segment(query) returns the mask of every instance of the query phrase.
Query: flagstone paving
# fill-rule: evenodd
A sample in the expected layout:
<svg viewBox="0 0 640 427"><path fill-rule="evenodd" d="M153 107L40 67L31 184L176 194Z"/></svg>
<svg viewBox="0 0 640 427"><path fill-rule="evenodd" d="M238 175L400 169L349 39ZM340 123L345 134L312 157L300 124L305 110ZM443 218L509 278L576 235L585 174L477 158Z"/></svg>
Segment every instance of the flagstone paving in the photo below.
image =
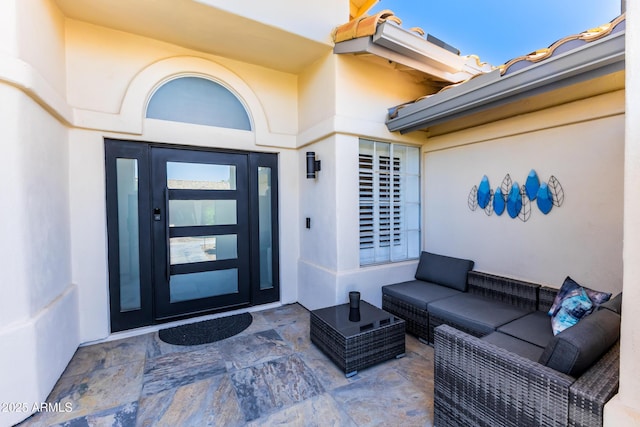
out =
<svg viewBox="0 0 640 427"><path fill-rule="evenodd" d="M38 413L21 423L19 427L42 426L123 426L298 426L431 426L433 422L433 349L411 336L406 335L406 357L388 361L360 371L349 379L309 340L309 312L298 303L277 308L253 313L253 324L239 335L214 343L195 346L175 346L163 342L153 333L79 348L47 400L53 408L68 408L72 409Z"/></svg>

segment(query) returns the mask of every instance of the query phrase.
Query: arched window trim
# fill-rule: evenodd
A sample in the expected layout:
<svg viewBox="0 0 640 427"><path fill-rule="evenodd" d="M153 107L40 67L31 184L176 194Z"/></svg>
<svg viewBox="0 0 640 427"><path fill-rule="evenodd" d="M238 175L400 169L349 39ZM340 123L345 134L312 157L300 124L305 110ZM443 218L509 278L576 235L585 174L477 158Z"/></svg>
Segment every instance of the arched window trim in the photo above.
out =
<svg viewBox="0 0 640 427"><path fill-rule="evenodd" d="M190 77L204 79L221 86L230 92L238 101L242 106L248 117L250 128L249 130L235 129L234 130L250 132L255 132L255 126L254 119L248 106L243 97L232 87L225 82L210 75L199 73L186 72L182 73L179 73L168 76L158 82L149 93L145 102L144 117L146 120L149 105L153 97L159 89L169 82L183 78ZM231 129L233 128L221 127L225 129Z"/></svg>

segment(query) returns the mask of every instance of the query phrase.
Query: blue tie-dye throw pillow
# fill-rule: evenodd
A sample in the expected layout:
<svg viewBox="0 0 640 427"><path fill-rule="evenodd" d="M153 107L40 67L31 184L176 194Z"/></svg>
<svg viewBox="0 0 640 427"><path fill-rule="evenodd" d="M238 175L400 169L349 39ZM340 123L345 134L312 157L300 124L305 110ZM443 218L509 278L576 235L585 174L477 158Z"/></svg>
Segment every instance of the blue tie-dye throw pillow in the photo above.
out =
<svg viewBox="0 0 640 427"><path fill-rule="evenodd" d="M576 324L582 318L590 313L593 309L594 305L584 288L579 288L568 294L561 302L559 307L551 319L552 329L555 336L564 330Z"/></svg>
<svg viewBox="0 0 640 427"><path fill-rule="evenodd" d="M591 311L601 304L609 300L611 296L611 293L602 292L583 287L572 279L571 277L567 276L562 286L555 297L553 304L548 312L549 316L553 316L559 309L561 303L567 296L574 295L577 290L584 288L587 295L594 305Z"/></svg>

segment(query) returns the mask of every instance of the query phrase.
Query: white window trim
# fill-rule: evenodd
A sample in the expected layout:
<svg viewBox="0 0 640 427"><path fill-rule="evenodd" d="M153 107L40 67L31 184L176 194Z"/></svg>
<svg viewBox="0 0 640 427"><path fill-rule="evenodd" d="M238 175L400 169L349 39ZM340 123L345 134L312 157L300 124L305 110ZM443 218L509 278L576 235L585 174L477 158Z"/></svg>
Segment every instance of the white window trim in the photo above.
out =
<svg viewBox="0 0 640 427"><path fill-rule="evenodd" d="M420 149L409 145L361 139L359 147L359 235L360 265L365 266L405 261L418 258L420 251L420 197ZM364 144L373 144L373 154L365 154L363 148ZM399 154L395 156L396 152L410 151L415 160ZM414 160L413 170L408 171L409 163ZM393 167L389 162L393 158ZM379 149L384 148L384 153Z"/></svg>

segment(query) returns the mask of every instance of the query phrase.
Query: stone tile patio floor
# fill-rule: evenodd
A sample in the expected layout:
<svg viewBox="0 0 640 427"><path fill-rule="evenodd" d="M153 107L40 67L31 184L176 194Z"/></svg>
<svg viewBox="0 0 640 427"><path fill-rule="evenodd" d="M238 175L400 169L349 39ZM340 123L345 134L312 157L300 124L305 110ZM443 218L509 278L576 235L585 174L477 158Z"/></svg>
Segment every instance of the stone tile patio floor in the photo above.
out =
<svg viewBox="0 0 640 427"><path fill-rule="evenodd" d="M253 324L241 334L215 343L189 347L169 345L159 340L158 332L79 348L48 398L54 409L71 407L71 411L58 410L38 413L23 422L20 426L232 426L431 426L433 422L433 349L410 335L406 335L406 357L388 361L360 371L349 379L322 353L309 340L309 312L298 303L272 309L253 313Z"/></svg>

